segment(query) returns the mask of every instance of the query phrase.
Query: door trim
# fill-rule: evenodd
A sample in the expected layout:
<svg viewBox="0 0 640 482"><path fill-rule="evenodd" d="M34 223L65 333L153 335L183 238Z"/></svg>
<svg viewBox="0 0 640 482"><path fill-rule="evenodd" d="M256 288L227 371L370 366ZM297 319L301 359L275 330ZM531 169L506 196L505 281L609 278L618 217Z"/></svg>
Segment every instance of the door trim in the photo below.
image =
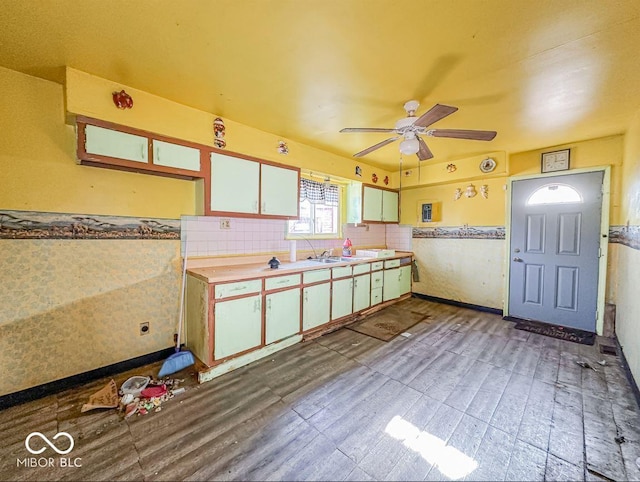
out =
<svg viewBox="0 0 640 482"><path fill-rule="evenodd" d="M516 181L552 177L593 172L603 172L603 187L600 234L600 252L598 277L596 331L597 335L602 335L603 331L606 287L609 233L610 201L611 166L596 166L587 168L573 169L561 172L556 172L544 174L530 174L508 177L506 186L505 229L504 288L504 316L509 316L510 274L511 213L512 209L511 203L512 183Z"/></svg>

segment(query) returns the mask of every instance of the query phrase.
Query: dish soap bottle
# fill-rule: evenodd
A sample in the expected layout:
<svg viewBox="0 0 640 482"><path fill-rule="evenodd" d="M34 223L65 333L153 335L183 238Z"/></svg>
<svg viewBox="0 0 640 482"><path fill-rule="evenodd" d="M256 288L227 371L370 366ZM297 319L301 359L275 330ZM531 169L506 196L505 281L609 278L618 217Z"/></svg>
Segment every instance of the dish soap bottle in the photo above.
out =
<svg viewBox="0 0 640 482"><path fill-rule="evenodd" d="M345 257L351 257L352 255L352 243L350 239L346 238L345 242L343 244L343 249L342 256Z"/></svg>

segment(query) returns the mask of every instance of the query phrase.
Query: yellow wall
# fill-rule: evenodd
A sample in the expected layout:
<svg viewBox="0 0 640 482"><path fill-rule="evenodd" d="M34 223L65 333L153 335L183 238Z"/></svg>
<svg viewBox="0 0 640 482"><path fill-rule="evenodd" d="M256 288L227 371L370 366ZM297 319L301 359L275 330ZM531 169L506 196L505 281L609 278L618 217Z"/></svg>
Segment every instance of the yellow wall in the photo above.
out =
<svg viewBox="0 0 640 482"><path fill-rule="evenodd" d="M64 123L63 89L60 85L5 69L0 67L0 89L3 93L3 100L0 104L0 209L28 210L54 212L77 212L89 214L103 214L177 218L183 213L192 213L195 205L195 188L193 182L76 165L74 128Z"/></svg>
<svg viewBox="0 0 640 482"><path fill-rule="evenodd" d="M616 284L615 290L616 296L616 333L636 382L640 381L640 300L638 296L638 286L640 286L640 250L622 245L616 245L616 252L617 269L613 280ZM621 224L627 225L640 236L640 110L635 116L625 136L620 214Z"/></svg>
<svg viewBox="0 0 640 482"><path fill-rule="evenodd" d="M97 118L177 138L213 146L213 121L216 115L188 107L128 86L100 78L71 68L67 68L66 87L66 107L68 112ZM313 171L345 178L368 181L374 172L382 179L391 173L348 158L341 157L279 136L246 126L225 118L226 135L227 151L233 151ZM112 103L111 92L125 89L134 98L134 108L129 110L118 110ZM277 149L279 139L286 141L289 148L289 155L278 154ZM356 164L362 167L362 178L354 176Z"/></svg>

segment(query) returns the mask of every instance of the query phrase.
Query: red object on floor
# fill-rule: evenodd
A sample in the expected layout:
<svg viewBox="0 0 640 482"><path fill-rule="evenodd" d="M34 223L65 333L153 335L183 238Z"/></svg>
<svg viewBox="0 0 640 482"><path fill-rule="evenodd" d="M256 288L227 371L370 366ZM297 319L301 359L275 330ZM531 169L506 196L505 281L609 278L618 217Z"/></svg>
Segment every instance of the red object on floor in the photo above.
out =
<svg viewBox="0 0 640 482"><path fill-rule="evenodd" d="M151 386L146 388L141 392L141 396L147 398L155 398L160 397L166 394L167 390L166 385L161 385L159 386Z"/></svg>

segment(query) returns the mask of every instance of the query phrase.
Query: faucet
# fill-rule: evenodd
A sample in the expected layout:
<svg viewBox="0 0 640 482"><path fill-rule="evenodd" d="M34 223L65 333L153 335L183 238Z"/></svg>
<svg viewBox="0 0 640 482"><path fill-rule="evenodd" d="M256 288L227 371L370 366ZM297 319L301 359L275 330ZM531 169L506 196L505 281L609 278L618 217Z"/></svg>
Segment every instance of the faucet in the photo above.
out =
<svg viewBox="0 0 640 482"><path fill-rule="evenodd" d="M326 258L330 256L330 252L326 250L324 251L323 251L321 255L320 254L319 258Z"/></svg>

